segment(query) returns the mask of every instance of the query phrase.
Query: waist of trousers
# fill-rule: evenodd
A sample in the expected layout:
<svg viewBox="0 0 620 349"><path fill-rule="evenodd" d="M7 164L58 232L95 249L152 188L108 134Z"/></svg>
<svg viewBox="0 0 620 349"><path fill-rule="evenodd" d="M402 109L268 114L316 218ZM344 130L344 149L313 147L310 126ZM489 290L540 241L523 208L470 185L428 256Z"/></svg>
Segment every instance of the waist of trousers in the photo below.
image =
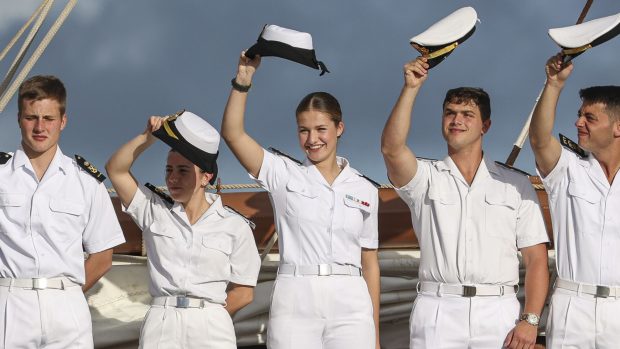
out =
<svg viewBox="0 0 620 349"><path fill-rule="evenodd" d="M418 283L417 290L419 293L420 291L433 293L439 296L444 295L455 295L463 297L494 296L513 295L518 292L518 285L471 285L451 284L431 282L424 281Z"/></svg>
<svg viewBox="0 0 620 349"><path fill-rule="evenodd" d="M56 277L52 278L0 278L0 286L9 287L13 287L25 289L39 290L52 289L56 289L63 290L69 287L73 287L80 286L79 284L71 280L66 277Z"/></svg>

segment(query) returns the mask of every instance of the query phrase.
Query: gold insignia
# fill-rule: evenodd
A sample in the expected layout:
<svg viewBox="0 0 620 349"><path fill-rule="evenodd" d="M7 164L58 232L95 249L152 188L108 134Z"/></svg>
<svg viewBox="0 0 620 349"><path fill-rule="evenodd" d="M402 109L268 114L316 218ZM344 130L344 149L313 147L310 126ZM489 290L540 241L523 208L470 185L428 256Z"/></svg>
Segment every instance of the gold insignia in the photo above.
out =
<svg viewBox="0 0 620 349"><path fill-rule="evenodd" d="M560 142L563 146L572 151L582 158L588 157L585 151L576 143L567 137L561 134L559 134Z"/></svg>
<svg viewBox="0 0 620 349"><path fill-rule="evenodd" d="M106 178L100 171L89 162L77 154L73 156L75 157L76 161L80 167L92 176L99 182L103 182Z"/></svg>

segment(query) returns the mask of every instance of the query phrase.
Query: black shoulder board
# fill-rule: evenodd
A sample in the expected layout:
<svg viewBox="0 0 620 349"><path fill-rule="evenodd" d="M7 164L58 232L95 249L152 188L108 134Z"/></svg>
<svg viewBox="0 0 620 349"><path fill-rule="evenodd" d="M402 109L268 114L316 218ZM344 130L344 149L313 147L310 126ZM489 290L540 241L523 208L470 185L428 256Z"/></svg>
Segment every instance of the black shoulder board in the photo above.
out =
<svg viewBox="0 0 620 349"><path fill-rule="evenodd" d="M168 203L172 205L174 204L174 200L161 189L152 184L146 182L145 187L147 188L157 195L161 198Z"/></svg>
<svg viewBox="0 0 620 349"><path fill-rule="evenodd" d="M532 175L522 170L499 161L495 161L495 165L496 164L502 167L519 173L529 177Z"/></svg>
<svg viewBox="0 0 620 349"><path fill-rule="evenodd" d="M244 215L239 212L235 209L229 206L225 205L224 208L230 212L240 216L242 218L243 218L253 231L256 227L256 224Z"/></svg>
<svg viewBox="0 0 620 349"><path fill-rule="evenodd" d="M11 159L12 155L8 153L2 152L0 152L0 165L4 165L5 164Z"/></svg>
<svg viewBox="0 0 620 349"><path fill-rule="evenodd" d="M375 186L376 188L380 188L382 186L379 183L371 179L365 175L358 173L359 176L365 179Z"/></svg>
<svg viewBox="0 0 620 349"><path fill-rule="evenodd" d="M287 154L282 152L275 148L271 147L269 147L268 150L277 155L286 157L287 158L291 160L300 165L302 165L302 162Z"/></svg>
<svg viewBox="0 0 620 349"><path fill-rule="evenodd" d="M582 158L588 157L586 153L578 144L571 140L567 137L561 134L559 134L560 142L563 146L572 151Z"/></svg>
<svg viewBox="0 0 620 349"><path fill-rule="evenodd" d="M79 155L75 154L74 156L79 166L92 176L99 182L103 182L106 178L100 171L89 162L83 158Z"/></svg>

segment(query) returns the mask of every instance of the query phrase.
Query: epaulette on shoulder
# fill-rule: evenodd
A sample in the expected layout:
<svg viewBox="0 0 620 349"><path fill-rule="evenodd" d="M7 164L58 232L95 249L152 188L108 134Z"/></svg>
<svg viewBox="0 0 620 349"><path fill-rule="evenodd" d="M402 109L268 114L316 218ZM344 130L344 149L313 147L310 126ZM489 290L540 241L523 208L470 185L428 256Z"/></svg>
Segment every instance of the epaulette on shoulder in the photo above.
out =
<svg viewBox="0 0 620 349"><path fill-rule="evenodd" d="M516 172L529 177L532 175L528 173L527 172L499 161L495 161L495 164L503 168Z"/></svg>
<svg viewBox="0 0 620 349"><path fill-rule="evenodd" d="M157 195L166 202L171 205L175 204L174 203L174 200L167 194L161 189L154 185L150 183L146 183L145 186L147 188Z"/></svg>
<svg viewBox="0 0 620 349"><path fill-rule="evenodd" d="M439 160L435 159L434 159L422 157L416 157L417 160L420 160L430 162L435 162Z"/></svg>
<svg viewBox="0 0 620 349"><path fill-rule="evenodd" d="M291 160L299 165L302 165L302 162L299 160L275 148L271 147L269 147L268 150L277 155L285 157Z"/></svg>
<svg viewBox="0 0 620 349"><path fill-rule="evenodd" d="M224 204L224 209L225 209L231 213L239 216L249 225L252 230L255 230L256 226L256 224L251 220L247 217L239 212L235 209L229 206L225 205Z"/></svg>
<svg viewBox="0 0 620 349"><path fill-rule="evenodd" d="M367 176L360 173L358 173L358 177L359 176L365 179L377 188L380 188L381 186L382 185L368 177Z"/></svg>
<svg viewBox="0 0 620 349"><path fill-rule="evenodd" d="M587 157L587 155L584 149L583 149L576 143L567 137L561 134L559 134L560 143L566 148L571 151L578 155L579 157L583 158Z"/></svg>
<svg viewBox="0 0 620 349"><path fill-rule="evenodd" d="M12 155L13 154L2 152L0 152L0 165L4 165L5 164L11 159Z"/></svg>
<svg viewBox="0 0 620 349"><path fill-rule="evenodd" d="M106 178L100 171L89 162L85 159L79 155L75 154L74 156L78 165L89 174L93 177L99 182L103 182Z"/></svg>

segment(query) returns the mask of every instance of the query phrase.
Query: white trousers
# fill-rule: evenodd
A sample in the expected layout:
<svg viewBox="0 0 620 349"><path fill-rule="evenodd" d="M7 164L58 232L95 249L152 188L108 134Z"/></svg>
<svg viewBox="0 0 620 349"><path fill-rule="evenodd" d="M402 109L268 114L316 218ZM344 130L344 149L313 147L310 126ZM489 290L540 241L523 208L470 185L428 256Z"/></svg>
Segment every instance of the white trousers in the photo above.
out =
<svg viewBox="0 0 620 349"><path fill-rule="evenodd" d="M582 294L572 291L561 289L555 289L551 299L550 310L547 322L546 337L547 349L559 348L572 349L615 349L620 348L620 300L613 297L607 298L596 298L592 295Z"/></svg>
<svg viewBox="0 0 620 349"><path fill-rule="evenodd" d="M90 312L84 295L80 287L76 285L63 290L53 289L37 290L0 286L0 349L33 349L37 348L50 349L85 349L93 348L92 327Z"/></svg>
<svg viewBox="0 0 620 349"><path fill-rule="evenodd" d="M410 348L423 349L500 349L507 335L515 326L518 320L520 312L520 305L515 295L466 297L450 295L439 295L421 292L415 300L410 319Z"/></svg>
<svg viewBox="0 0 620 349"><path fill-rule="evenodd" d="M375 349L375 332L372 303L365 280L358 276L299 276L279 275L274 284L268 326L267 348L273 349Z"/></svg>
<svg viewBox="0 0 620 349"><path fill-rule="evenodd" d="M140 349L179 349L184 348L219 349L236 349L236 339L232 320L229 314L223 306L218 304L208 304L203 308L179 308L168 306L162 306L152 305L146 315L142 326L140 338Z"/></svg>

